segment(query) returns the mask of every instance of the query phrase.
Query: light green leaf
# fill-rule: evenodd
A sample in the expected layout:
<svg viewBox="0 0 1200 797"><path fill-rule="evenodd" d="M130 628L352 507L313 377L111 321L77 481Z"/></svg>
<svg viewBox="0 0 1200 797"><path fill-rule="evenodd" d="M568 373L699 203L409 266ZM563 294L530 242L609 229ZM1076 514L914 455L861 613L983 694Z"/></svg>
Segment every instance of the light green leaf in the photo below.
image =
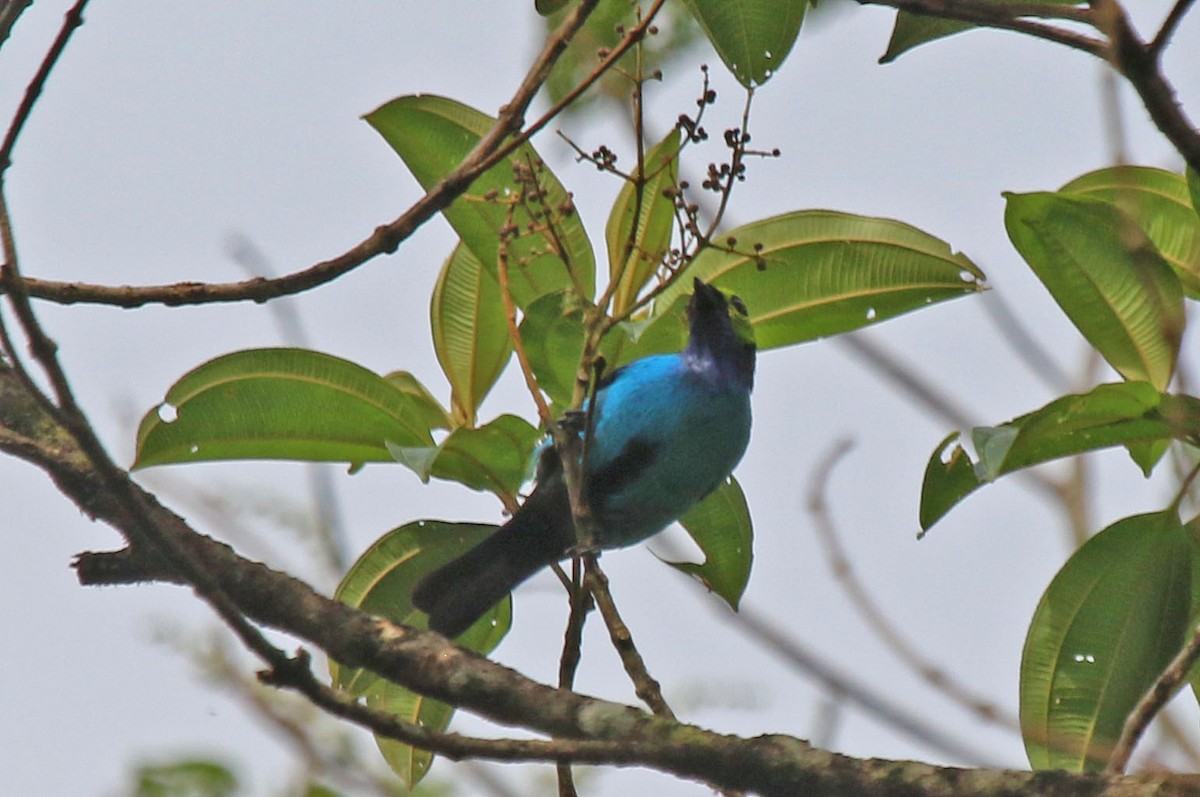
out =
<svg viewBox="0 0 1200 797"><path fill-rule="evenodd" d="M457 428L438 446L407 447L388 444L388 448L396 460L410 468L426 483L431 476L457 482L476 490L492 492L504 499L515 500L517 490L526 479L534 449L540 436L538 430L522 419L512 415L502 415L480 428Z"/></svg>
<svg viewBox="0 0 1200 797"><path fill-rule="evenodd" d="M336 591L335 598L353 606L404 625L425 627L428 618L411 603L412 590L421 577L469 550L497 530L495 525L447 522L429 520L409 523L384 535L354 563ZM330 660L331 681L335 687L365 698L368 705L394 714L402 719L439 732L446 729L453 713L451 706L421 696L388 681L365 669L349 668ZM495 648L508 631L511 624L511 599L505 599L481 618L456 640L458 644L485 655ZM392 740L376 737L386 760L411 788L425 775L433 755Z"/></svg>
<svg viewBox="0 0 1200 797"><path fill-rule="evenodd" d="M1190 165L1185 169L1186 179L1193 209L1196 213L1200 214L1200 175Z"/></svg>
<svg viewBox="0 0 1200 797"><path fill-rule="evenodd" d="M1200 298L1200 218L1193 208L1186 178L1180 174L1155 168L1126 166L1098 170L1077 178L1061 188L1059 193L1090 197L1116 206L1138 225L1179 278L1186 292L1193 298Z"/></svg>
<svg viewBox="0 0 1200 797"><path fill-rule="evenodd" d="M1034 770L1102 771L1128 714L1185 642L1192 601L1192 553L1187 534L1173 511L1125 518L1089 539L1056 575L1040 601L1027 636L1021 666L1020 691L1020 720L1028 758Z"/></svg>
<svg viewBox="0 0 1200 797"><path fill-rule="evenodd" d="M979 461L973 465L954 434L940 443L926 467L920 506L921 528L928 531L951 507L984 484L1011 472L1058 458L1119 445L1152 444L1179 439L1195 442L1200 436L1200 400L1188 396L1161 394L1145 381L1101 385L1086 394L1064 396L1035 411L997 427L977 427L972 434ZM1145 470L1151 452L1142 450L1134 459Z"/></svg>
<svg viewBox="0 0 1200 797"><path fill-rule="evenodd" d="M606 229L610 277L618 285L613 294L612 314L620 317L634 305L640 292L661 264L670 245L675 219L675 201L664 192L677 184L678 162L681 134L678 128L673 128L666 137L644 154L644 172L639 182L626 182L614 203Z"/></svg>
<svg viewBox="0 0 1200 797"><path fill-rule="evenodd" d="M595 267L591 245L568 193L531 146L525 145L474 181L468 191L442 212L462 241L490 273L497 274L501 230L511 221L522 233L508 244L509 283L515 302L523 308L542 295L576 285L589 297L594 293ZM453 100L433 95L410 95L393 100L364 117L404 161L419 182L427 191L457 167L495 122L491 117ZM547 223L543 213L550 215L556 235L543 231ZM514 169L525 175L520 181L514 177Z"/></svg>
<svg viewBox="0 0 1200 797"><path fill-rule="evenodd" d="M747 306L760 350L788 345L856 329L938 302L983 290L983 273L964 255L952 252L946 243L902 222L823 210L809 210L767 219L733 230L716 243L736 249L732 253L712 248L704 249L682 276L656 300L656 309L669 307L679 294L690 293L693 275L742 297Z"/></svg>
<svg viewBox="0 0 1200 797"><path fill-rule="evenodd" d="M736 610L749 579L753 558L753 528L748 506L739 484L734 478L730 477L692 509L679 521L706 556L703 563L667 562L673 567L696 578Z"/></svg>
<svg viewBox="0 0 1200 797"><path fill-rule="evenodd" d="M559 408L571 408L576 378L584 346L584 326L582 309L568 292L544 296L528 308L520 327L521 336L530 365L540 387ZM624 343L624 333L619 327L609 332L601 342L600 352L611 365L619 362Z"/></svg>
<svg viewBox="0 0 1200 797"><path fill-rule="evenodd" d="M385 379L397 389L413 398L420 410L422 421L431 429L449 429L453 426L453 422L449 414L445 409L430 392L414 375L407 371L395 371L384 375Z"/></svg>
<svg viewBox="0 0 1200 797"><path fill-rule="evenodd" d="M777 72L790 52L798 35L808 3L804 0L781 3L776 0L684 0L725 64L741 84L748 88L765 83Z"/></svg>
<svg viewBox="0 0 1200 797"><path fill-rule="evenodd" d="M1097 200L1053 193L1007 194L1005 222L1011 241L1072 322L1105 359L1126 379L1148 381L1161 391L1166 387L1174 370L1184 323L1183 298L1179 280L1135 222L1114 206Z"/></svg>
<svg viewBox="0 0 1200 797"><path fill-rule="evenodd" d="M512 352L502 293L494 272L489 272L468 248L460 242L445 263L435 286L431 301L430 317L435 354L452 388L451 408L456 426L474 426L479 405L507 365Z"/></svg>
<svg viewBox="0 0 1200 797"><path fill-rule="evenodd" d="M405 446L431 445L428 420L429 408L411 395L396 388L389 381L351 362L319 352L290 348L244 350L216 358L187 373L169 389L163 404L147 413L139 425L135 468L169 463L258 458L348 462L391 461L384 440Z"/></svg>

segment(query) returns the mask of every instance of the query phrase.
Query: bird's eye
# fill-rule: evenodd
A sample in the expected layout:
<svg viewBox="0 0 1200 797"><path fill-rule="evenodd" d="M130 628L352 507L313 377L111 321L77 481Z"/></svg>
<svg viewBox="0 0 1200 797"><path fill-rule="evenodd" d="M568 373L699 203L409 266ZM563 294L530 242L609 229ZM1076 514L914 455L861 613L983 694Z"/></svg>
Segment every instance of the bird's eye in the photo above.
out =
<svg viewBox="0 0 1200 797"><path fill-rule="evenodd" d="M748 312L744 303L740 297L735 295L730 297L729 301L731 306L740 314L743 316L748 316Z"/></svg>

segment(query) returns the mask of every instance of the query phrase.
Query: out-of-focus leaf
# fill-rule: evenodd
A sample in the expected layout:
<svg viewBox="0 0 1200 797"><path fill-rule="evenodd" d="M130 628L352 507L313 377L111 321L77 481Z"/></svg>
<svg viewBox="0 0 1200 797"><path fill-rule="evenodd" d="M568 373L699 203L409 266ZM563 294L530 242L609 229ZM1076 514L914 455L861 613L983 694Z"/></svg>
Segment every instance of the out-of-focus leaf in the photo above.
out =
<svg viewBox="0 0 1200 797"><path fill-rule="evenodd" d="M642 40L639 51L630 48L616 63L616 69L609 69L581 95L567 106L566 114L583 112L596 99L605 98L624 107L628 103L630 85L628 76L637 72L639 59L643 76L650 76L657 70L682 59L692 45L701 38L702 32L687 9L681 3L667 3L659 12L654 21L657 33ZM555 64L545 85L548 103L555 104L562 100L596 69L598 52L615 49L622 37L621 30L627 31L638 23L635 4L610 0L599 4L573 39L571 45ZM566 14L571 13L574 6L570 5L543 20L546 36L558 28Z"/></svg>
<svg viewBox="0 0 1200 797"><path fill-rule="evenodd" d="M956 441L957 433L943 441L933 453L926 468L920 507L921 528L926 531L954 505L985 483L1017 470L1059 458L1118 445L1147 444L1176 439L1195 441L1200 437L1200 400L1189 396L1161 394L1145 381L1101 385L1086 394L1064 396L1035 411L997 427L979 427L972 431L978 461L974 463ZM1149 454L1134 459L1145 468Z"/></svg>
<svg viewBox="0 0 1200 797"><path fill-rule="evenodd" d="M473 489L491 492L505 499L514 500L520 485L526 480L533 451L540 436L538 430L516 415L502 415L480 428L459 428L452 431L440 445L419 447L388 446L395 459L413 470L426 483L431 476L460 483Z"/></svg>
<svg viewBox="0 0 1200 797"><path fill-rule="evenodd" d="M753 528L748 506L739 484L731 476L691 510L679 521L706 556L702 564L686 562L667 562L673 567L696 578L736 610L749 579L753 558Z"/></svg>
<svg viewBox="0 0 1200 797"><path fill-rule="evenodd" d="M220 763L206 760L183 760L175 762L142 766L137 770L134 797L231 797L238 789L238 779L232 771Z"/></svg>
<svg viewBox="0 0 1200 797"><path fill-rule="evenodd" d="M1187 533L1172 511L1125 518L1088 540L1061 569L1043 595L1030 626L1021 663L1020 720L1027 753L1034 770L1103 771L1126 718L1186 640L1192 603L1192 552Z"/></svg>
<svg viewBox="0 0 1200 797"><path fill-rule="evenodd" d="M522 234L508 243L509 282L514 301L523 308L542 295L577 285L589 298L594 291L595 273L594 255L587 234L573 207L571 196L528 143L479 177L464 194L442 212L457 234L488 271L497 274L501 230L511 221ZM495 122L490 116L450 99L433 95L409 95L392 100L364 117L399 155L426 191L457 167ZM545 229L547 212L557 231L556 237L533 231ZM519 181L515 176L516 171L525 176Z"/></svg>
<svg viewBox="0 0 1200 797"><path fill-rule="evenodd" d="M748 88L763 84L777 72L789 54L798 36L808 3L804 0L781 3L776 0L684 0L727 67L742 85Z"/></svg>
<svg viewBox="0 0 1200 797"><path fill-rule="evenodd" d="M421 577L480 543L498 529L493 525L426 520L406 524L384 535L354 563L336 591L335 599L403 625L425 627L428 618L412 605L411 592ZM454 710L449 705L418 695L363 669L345 667L330 660L331 679L335 687L365 698L368 705L433 730L443 731L448 725ZM456 640L458 644L482 654L492 651L507 633L511 624L511 599L505 599L481 618ZM411 789L426 774L432 761L432 754L389 739L377 737L377 742L387 761Z"/></svg>
<svg viewBox="0 0 1200 797"><path fill-rule="evenodd" d="M187 373L169 389L163 404L147 413L139 425L135 468L170 463L257 458L350 462L391 461L385 441L404 446L431 445L428 406L374 373L351 362L319 352L290 348L244 350L218 357Z"/></svg>
<svg viewBox="0 0 1200 797"><path fill-rule="evenodd" d="M1054 193L1007 194L1006 225L1011 241L1072 322L1112 367L1127 379L1148 381L1160 390L1165 389L1174 369L1185 321L1181 282L1134 220L1114 206L1098 200Z"/></svg>
<svg viewBox="0 0 1200 797"><path fill-rule="evenodd" d="M626 182L613 205L606 229L610 277L618 285L613 294L612 314L619 317L635 304L638 295L660 265L670 245L675 219L674 200L663 191L676 185L681 134L678 128L673 128L664 139L645 153L643 174L640 183Z"/></svg>
<svg viewBox="0 0 1200 797"><path fill-rule="evenodd" d="M1102 169L1079 177L1061 188L1059 193L1085 196L1112 204L1134 220L1178 276L1186 292L1193 298L1200 298L1200 219L1193 207L1186 178L1178 173L1147 167L1124 166Z"/></svg>
<svg viewBox="0 0 1200 797"><path fill-rule="evenodd" d="M692 275L742 297L748 309L760 350L779 347L857 329L933 303L983 290L983 273L964 255L952 252L945 242L902 222L823 210L808 210L770 218L735 229L718 242L734 249L733 253L713 248L704 249L682 277L656 299L656 309L669 307L679 294L690 293Z"/></svg>
<svg viewBox="0 0 1200 797"><path fill-rule="evenodd" d="M466 246L460 242L444 265L431 297L430 317L435 354L452 387L452 411L456 426L471 426L475 424L478 407L506 366L512 352L502 294L494 272L489 272Z"/></svg>

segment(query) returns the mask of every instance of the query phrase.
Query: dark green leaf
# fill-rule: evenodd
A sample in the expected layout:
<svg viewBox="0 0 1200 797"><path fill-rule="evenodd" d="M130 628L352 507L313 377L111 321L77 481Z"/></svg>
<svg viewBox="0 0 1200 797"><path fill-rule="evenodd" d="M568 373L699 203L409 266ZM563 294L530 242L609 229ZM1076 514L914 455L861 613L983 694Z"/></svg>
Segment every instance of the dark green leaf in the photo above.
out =
<svg viewBox="0 0 1200 797"><path fill-rule="evenodd" d="M1183 644L1189 631L1188 623L1192 602L1192 552L1187 533L1173 511L1126 518L1107 528L1085 543L1056 575L1040 601L1028 633L1021 664L1020 711L1022 731L1031 766L1036 770L1101 771L1120 733L1127 716Z"/></svg>
<svg viewBox="0 0 1200 797"><path fill-rule="evenodd" d="M395 459L414 471L426 483L431 476L460 483L477 490L492 492L504 499L514 501L518 489L527 477L533 452L540 435L538 430L522 419L511 415L502 415L480 428L459 428L450 433L440 445L421 447L388 446Z"/></svg>
<svg viewBox="0 0 1200 797"><path fill-rule="evenodd" d="M899 11L886 52L880 59L880 63L889 63L905 52L922 44L977 27L973 23L927 15ZM1082 5L1076 0L1049 0L1047 2L1065 5ZM999 2L1003 0L993 0Z"/></svg>
<svg viewBox="0 0 1200 797"><path fill-rule="evenodd" d="M727 67L744 87L748 88L765 83L777 72L790 52L798 35L808 3L804 0L781 3L776 0L684 0Z"/></svg>
<svg viewBox="0 0 1200 797"><path fill-rule="evenodd" d="M1007 194L1006 225L1011 241L1069 318L1096 350L1126 379L1148 381L1160 390L1165 388L1173 372L1184 325L1183 295L1180 281L1134 220L1111 204L1092 199L1053 193Z"/></svg>
<svg viewBox="0 0 1200 797"><path fill-rule="evenodd" d="M731 477L690 510L680 522L705 555L704 563L668 562L671 566L696 578L736 610L749 579L753 557L753 527L747 503L739 484Z"/></svg>
<svg viewBox="0 0 1200 797"><path fill-rule="evenodd" d="M146 414L138 429L135 468L168 463L257 458L358 462L391 460L385 441L404 446L430 445L429 407L410 394L399 390L387 380L351 362L322 353L302 349L278 348L241 351L219 357L187 373L169 389L163 404Z"/></svg>
<svg viewBox="0 0 1200 797"><path fill-rule="evenodd" d="M920 520L923 531L930 529L951 507L984 484L1006 474L1058 458L1118 445L1153 444L1174 439L1195 440L1200 433L1200 400L1191 397L1161 394L1145 381L1101 385L1086 394L1065 396L999 427L977 427L972 434L978 460L974 465L953 435L938 446L927 465L922 491ZM1144 468L1151 454L1139 452L1135 460Z"/></svg>
<svg viewBox="0 0 1200 797"><path fill-rule="evenodd" d="M676 185L681 132L674 127L663 140L649 150L644 157L644 173L640 182L626 182L614 203L606 229L610 277L617 285L613 295L612 314L619 317L635 304L638 295L659 267L669 247L675 221L675 208L673 199L663 192Z"/></svg>
<svg viewBox="0 0 1200 797"><path fill-rule="evenodd" d="M685 275L696 276L742 297L748 307L760 350L789 345L860 328L930 304L983 290L983 273L964 255L952 252L946 243L902 222L823 210L797 212L749 224L726 234L718 244L733 245L734 253L708 247L697 257ZM656 300L656 308L669 307L678 295L691 292L691 279L679 279Z"/></svg>
<svg viewBox="0 0 1200 797"><path fill-rule="evenodd" d="M1154 246L1176 273L1188 294L1194 298L1200 297L1200 218L1193 208L1186 179L1181 174L1153 168L1125 166L1102 169L1077 178L1061 188L1060 193L1085 196L1114 205L1136 222Z"/></svg>
<svg viewBox="0 0 1200 797"><path fill-rule="evenodd" d="M501 231L510 220L523 233L508 245L510 289L517 304L524 307L542 295L574 286L590 297L594 290L595 273L594 254L581 221L572 209L570 196L531 146L526 144L473 182L467 192L442 212L462 241L490 273L497 273ZM395 99L364 117L400 156L421 185L428 190L459 165L494 123L493 118L455 101L432 95L412 95ZM540 191L528 191L528 181L520 182L514 177L514 169L533 174ZM531 231L545 228L544 211L552 219L557 236ZM566 257L557 255L560 242ZM509 202L517 203L510 216Z"/></svg>
<svg viewBox="0 0 1200 797"><path fill-rule="evenodd" d="M456 426L474 426L478 407L506 366L512 352L502 293L494 271L488 271L467 247L459 243L441 271L431 299L430 317L435 353L452 387L452 411Z"/></svg>
<svg viewBox="0 0 1200 797"><path fill-rule="evenodd" d="M370 613L380 615L400 624L424 628L428 618L411 604L411 593L417 581L427 573L466 552L496 531L496 526L484 524L452 523L431 520L409 523L384 535L354 563L336 591L335 598ZM330 660L331 679L335 687L365 698L369 706L395 714L402 719L441 732L448 726L453 710L449 705L415 694L364 669L348 668ZM509 630L511 623L511 600L506 598L455 640L459 644L484 655L493 650ZM389 763L411 789L424 775L432 762L432 754L377 736L377 742Z"/></svg>
<svg viewBox="0 0 1200 797"><path fill-rule="evenodd" d="M1193 209L1196 213L1200 214L1200 175L1190 165L1185 169L1186 180Z"/></svg>

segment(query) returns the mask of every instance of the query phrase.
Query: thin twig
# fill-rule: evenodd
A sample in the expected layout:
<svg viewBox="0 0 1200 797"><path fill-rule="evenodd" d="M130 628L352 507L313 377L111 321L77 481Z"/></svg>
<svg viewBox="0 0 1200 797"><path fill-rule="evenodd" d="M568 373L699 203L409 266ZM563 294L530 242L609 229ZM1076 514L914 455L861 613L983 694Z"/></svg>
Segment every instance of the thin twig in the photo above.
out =
<svg viewBox="0 0 1200 797"><path fill-rule="evenodd" d="M22 99L11 121L0 147L0 176L4 173L12 163L11 157L14 146L42 91L49 75L61 56L74 31L83 24L83 11L89 0L78 0L65 14L63 23L55 39L26 90Z"/></svg>
<svg viewBox="0 0 1200 797"><path fill-rule="evenodd" d="M807 505L831 570L852 604L884 644L900 659L932 687L972 712L984 721L997 724L1013 731L1019 731L1019 720L991 701L975 694L953 679L951 675L923 655L898 633L856 575L841 543L826 500L829 479L836 464L851 448L851 441L843 440L836 443L818 465L811 480L807 498Z"/></svg>
<svg viewBox="0 0 1200 797"><path fill-rule="evenodd" d="M1148 54L1157 59L1168 44L1178 26L1196 0L1177 0L1158 31L1147 47Z"/></svg>
<svg viewBox="0 0 1200 797"><path fill-rule="evenodd" d="M564 48L597 4L598 0L583 0L551 37L511 101L503 106L496 123L456 169L445 177L396 220L378 227L369 237L340 255L276 279L259 278L231 283L186 282L147 286L115 286L25 278L30 297L68 304L84 302L130 308L151 304L175 306L242 301L261 302L306 291L336 279L381 254L391 254L419 227L462 195L476 178L517 151L596 81L634 44L646 36L653 19L666 0L656 0L641 24L629 29L623 39L579 84L524 130L519 129L522 116ZM0 280L0 292L8 287Z"/></svg>
<svg viewBox="0 0 1200 797"><path fill-rule="evenodd" d="M1121 735L1113 749L1105 771L1110 774L1123 774L1134 749L1150 723L1187 679L1190 672L1200 659L1200 627L1197 627L1189 641L1171 662L1126 718Z"/></svg>
<svg viewBox="0 0 1200 797"><path fill-rule="evenodd" d="M660 684L650 675L626 625L621 618L610 593L608 579L601 568L595 555L586 553L584 560L586 583L607 626L612 644L633 684L638 697L657 715L674 720L676 716L662 697Z"/></svg>
<svg viewBox="0 0 1200 797"><path fill-rule="evenodd" d="M567 627L564 636L563 649L560 659L558 685L561 689L573 690L575 677L582 653L582 634L588 609L589 595L583 587L583 576L580 557L574 557L572 561L572 573L569 586L570 610ZM577 793L571 767L568 762L559 762L556 766L559 797L576 797Z"/></svg>

